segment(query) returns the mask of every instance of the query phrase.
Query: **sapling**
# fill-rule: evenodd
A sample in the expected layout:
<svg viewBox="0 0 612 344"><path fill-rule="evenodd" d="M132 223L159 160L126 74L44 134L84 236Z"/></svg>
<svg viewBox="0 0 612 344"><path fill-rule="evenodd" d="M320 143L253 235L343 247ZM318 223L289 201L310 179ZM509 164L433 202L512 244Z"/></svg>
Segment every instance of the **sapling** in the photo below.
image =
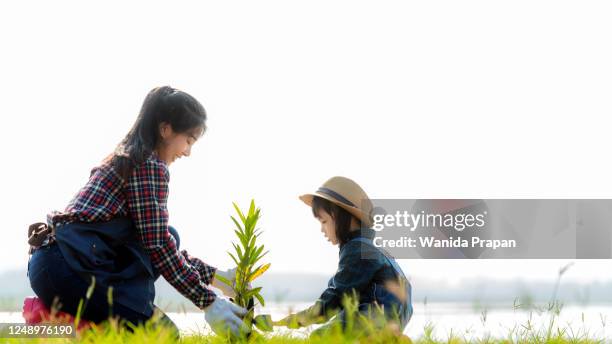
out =
<svg viewBox="0 0 612 344"><path fill-rule="evenodd" d="M217 276L218 280L232 288L235 294L232 300L234 303L248 310L247 314L243 320L250 329L253 323L262 330L270 330L266 320L262 321L265 317L254 317L255 299L261 306L265 306L265 300L260 294L262 287L251 288L251 283L269 269L270 263L264 264L259 261L269 252L264 250L264 245L258 245L257 239L261 233L260 229L256 227L261 214L260 209L255 206L254 200L251 200L249 209L246 214L242 212L236 203L232 203L239 218L231 216L231 218L236 227L234 231L239 243L231 242L235 251L228 253L236 265L236 273L234 282L221 276Z"/></svg>

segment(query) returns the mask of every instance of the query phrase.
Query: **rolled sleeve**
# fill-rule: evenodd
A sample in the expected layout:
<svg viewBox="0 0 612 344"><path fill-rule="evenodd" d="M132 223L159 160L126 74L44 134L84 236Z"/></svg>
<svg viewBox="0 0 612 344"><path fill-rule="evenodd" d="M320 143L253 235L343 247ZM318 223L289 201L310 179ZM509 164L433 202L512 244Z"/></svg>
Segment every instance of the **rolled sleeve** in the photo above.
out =
<svg viewBox="0 0 612 344"><path fill-rule="evenodd" d="M215 274L217 268L209 265L204 262L198 258L190 255L186 250L182 250L181 253L186 260L189 261L192 266L197 269L201 276L202 281L207 285L211 284Z"/></svg>

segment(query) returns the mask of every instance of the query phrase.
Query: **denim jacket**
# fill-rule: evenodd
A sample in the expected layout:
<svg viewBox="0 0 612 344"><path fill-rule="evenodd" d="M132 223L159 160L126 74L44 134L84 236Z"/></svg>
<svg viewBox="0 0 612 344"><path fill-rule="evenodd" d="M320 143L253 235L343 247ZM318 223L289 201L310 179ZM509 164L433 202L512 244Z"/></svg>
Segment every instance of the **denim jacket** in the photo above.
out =
<svg viewBox="0 0 612 344"><path fill-rule="evenodd" d="M343 310L342 297L346 294L351 295L355 290L359 298L359 309L362 310L374 304L384 307L386 313L393 309L400 313L402 328L406 325L412 315L411 292L411 286L401 269L392 257L373 245L372 240L374 236L374 231L370 229L364 229L353 232L349 240L340 246L338 268L333 277L329 280L327 289L323 292L315 304L308 309L303 311L303 314L321 316L325 318L336 311ZM401 286L401 292L397 293L399 288L388 288L394 285Z"/></svg>

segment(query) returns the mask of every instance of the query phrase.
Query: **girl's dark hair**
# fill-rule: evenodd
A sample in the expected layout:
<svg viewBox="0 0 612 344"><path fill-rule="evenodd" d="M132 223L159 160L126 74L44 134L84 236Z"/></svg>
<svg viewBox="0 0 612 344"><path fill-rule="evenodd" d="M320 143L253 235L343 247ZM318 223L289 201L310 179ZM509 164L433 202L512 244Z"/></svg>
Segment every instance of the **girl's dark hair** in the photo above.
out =
<svg viewBox="0 0 612 344"><path fill-rule="evenodd" d="M139 114L133 126L125 137L116 148L114 152L106 158L104 162L109 161L114 168L126 181L129 177L133 168L147 160L152 154L161 140L159 125L164 122L169 124L174 132L183 133L202 127L202 135L206 128L205 122L207 117L204 107L193 97L186 93L168 86L154 88L149 92L143 103Z"/></svg>
<svg viewBox="0 0 612 344"><path fill-rule="evenodd" d="M350 239L349 235L351 230L351 221L354 216L343 208L323 198L314 195L311 206L314 217L319 217L319 212L322 210L329 214L335 220L335 233L338 240L341 245L347 243ZM361 221L355 217L355 218L361 227Z"/></svg>

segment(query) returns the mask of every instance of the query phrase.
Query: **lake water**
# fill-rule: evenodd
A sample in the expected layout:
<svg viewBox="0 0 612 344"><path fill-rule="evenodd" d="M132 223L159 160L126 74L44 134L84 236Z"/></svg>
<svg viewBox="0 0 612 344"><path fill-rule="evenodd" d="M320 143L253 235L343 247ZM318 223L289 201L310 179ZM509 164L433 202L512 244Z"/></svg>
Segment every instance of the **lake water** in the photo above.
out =
<svg viewBox="0 0 612 344"><path fill-rule="evenodd" d="M495 337L506 337L513 331L520 331L530 326L537 330L543 330L549 325L552 317L550 312L528 311L520 309L514 310L512 305L501 305L497 307L490 307L485 310L477 309L470 303L431 303L426 305L422 304L414 304L414 314L404 333L412 338L422 337L428 324L433 324L434 328L433 333L438 338L447 338L450 333L467 338L481 338L487 335ZM579 336L586 333L595 338L604 338L612 343L612 305L602 305L578 306L572 305L564 306L559 315L554 318L554 328L565 328L569 335ZM205 321L203 312L168 313L169 317L173 320L185 335L196 332L208 333L210 330ZM311 305L306 303L273 303L262 309L258 309L257 313L271 314L275 321L292 311L300 310ZM0 322L24 322L21 313L0 312ZM289 331L297 336L306 336L313 328L297 330L276 329L277 333L285 333Z"/></svg>

